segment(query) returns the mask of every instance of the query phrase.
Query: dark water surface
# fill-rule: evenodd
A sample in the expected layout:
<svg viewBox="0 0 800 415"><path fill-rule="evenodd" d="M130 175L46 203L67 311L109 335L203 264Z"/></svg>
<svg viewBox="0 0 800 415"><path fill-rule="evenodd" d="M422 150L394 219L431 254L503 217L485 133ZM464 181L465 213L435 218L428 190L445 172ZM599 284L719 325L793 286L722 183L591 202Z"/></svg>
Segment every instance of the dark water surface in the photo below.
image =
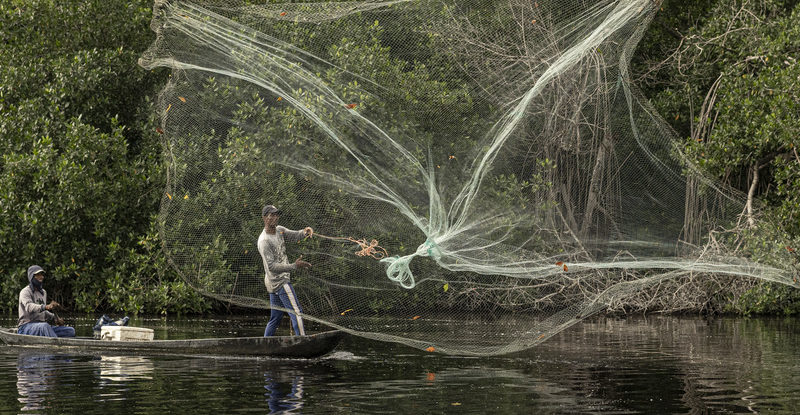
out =
<svg viewBox="0 0 800 415"><path fill-rule="evenodd" d="M536 348L510 356L490 357L456 357L424 352L397 345L348 337L331 355L309 361L277 359L238 359L214 357L97 355L25 350L0 345L0 413L64 413L77 414L282 412L287 413L496 413L800 413L800 325L797 319L714 319L663 317L617 319L596 317L570 328ZM156 329L156 339L262 335L266 317L193 319L139 319L132 324ZM79 335L89 335L93 321L87 319L74 319ZM11 326L16 320L3 318L0 325Z"/></svg>

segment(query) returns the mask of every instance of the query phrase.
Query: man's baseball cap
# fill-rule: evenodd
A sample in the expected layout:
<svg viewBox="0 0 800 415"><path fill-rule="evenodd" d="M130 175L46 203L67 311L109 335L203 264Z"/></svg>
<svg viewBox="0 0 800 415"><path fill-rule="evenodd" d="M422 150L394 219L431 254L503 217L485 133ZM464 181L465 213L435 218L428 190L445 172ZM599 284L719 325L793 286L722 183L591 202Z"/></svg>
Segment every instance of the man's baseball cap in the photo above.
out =
<svg viewBox="0 0 800 415"><path fill-rule="evenodd" d="M263 207L262 212L262 217L264 217L271 213L273 214L280 215L281 213L282 212L273 205L267 205Z"/></svg>

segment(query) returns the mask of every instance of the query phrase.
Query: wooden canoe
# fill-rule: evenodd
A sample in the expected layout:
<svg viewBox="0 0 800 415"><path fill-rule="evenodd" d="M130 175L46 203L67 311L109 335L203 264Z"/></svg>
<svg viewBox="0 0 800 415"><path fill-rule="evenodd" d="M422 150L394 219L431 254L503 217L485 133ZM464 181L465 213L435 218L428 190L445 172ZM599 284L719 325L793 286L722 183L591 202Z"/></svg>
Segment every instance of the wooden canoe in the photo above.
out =
<svg viewBox="0 0 800 415"><path fill-rule="evenodd" d="M138 355L149 354L179 354L202 355L251 356L298 358L311 358L323 355L334 349L343 336L343 332L335 330L304 336L242 337L175 340L131 341L119 341L99 340L87 337L57 338L16 334L16 328L0 328L0 341L10 346L18 347L88 352L109 352Z"/></svg>

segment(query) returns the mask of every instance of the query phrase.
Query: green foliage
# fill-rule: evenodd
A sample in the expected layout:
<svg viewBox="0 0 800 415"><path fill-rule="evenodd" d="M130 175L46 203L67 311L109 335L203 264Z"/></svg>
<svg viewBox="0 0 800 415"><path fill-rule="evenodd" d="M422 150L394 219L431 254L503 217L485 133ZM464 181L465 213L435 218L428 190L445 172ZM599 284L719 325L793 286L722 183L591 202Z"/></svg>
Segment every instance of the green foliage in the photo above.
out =
<svg viewBox="0 0 800 415"><path fill-rule="evenodd" d="M182 282L163 257L154 214L164 194L165 176L151 98L165 80L165 73L143 71L135 62L150 42L151 0L62 2L51 0L0 1L0 170L0 276L0 309L14 309L29 265L37 262L52 273L45 286L57 300L80 311L112 309L133 313L179 313L207 311L211 304ZM794 1L765 0L750 8L751 2L666 0L641 46L635 64L656 107L686 141L685 152L710 173L745 191L754 165L761 173L756 193L766 202L768 218L778 224L777 230L797 239L800 234L800 132L797 51L800 46L800 11ZM175 232L217 235L231 226L229 218L248 218L229 239L213 238L198 252L192 265L247 275L263 273L253 243L259 229L259 202L267 200L292 213L287 226L346 223L362 202L343 197L339 190L316 185L311 177L280 173L275 164L264 162L271 146L292 146L318 131L290 106L271 105L270 98L210 77L198 99L241 103L228 117L235 121L259 120L258 132L221 124L219 138L185 134L180 147L205 163L174 165L173 178L192 176L195 185L168 199L176 217L203 210L205 219L177 224ZM334 66L319 75L340 96L393 135L402 132L419 140L414 156L426 160L430 146L439 150L430 156L440 172L465 160L477 138L473 131L486 131L482 114L491 111L485 101L462 81L440 39L426 33L422 16L400 16L391 11L377 14L375 23L342 28L339 24L311 25L283 20L264 30L328 59ZM759 285L730 309L746 313L797 312L797 294L784 287ZM491 192L500 199L519 205L534 203L537 190L551 185L540 178L498 174ZM442 302L440 291L430 290L386 298L375 292L369 302L375 312L400 307L411 295L421 308ZM381 268L330 256L319 260L336 262L328 281L358 285L353 276L375 275ZM424 240L395 240L404 222L364 223L364 231L408 254ZM750 236L748 248L766 262L779 263L786 257L764 233ZM302 296L329 296L312 272L297 277L296 285ZM345 154L317 149L304 140L309 156L323 167L342 164ZM205 274L198 288L224 292L232 283L216 274ZM380 98L363 93L361 76L376 81L391 95ZM436 274L433 260L415 261L416 272ZM717 95L709 113L698 112L712 87ZM434 136L437 122L455 126L449 136ZM302 243L305 251L332 249L315 240ZM248 261L229 260L230 252L247 252ZM266 180L276 185L267 193L254 191ZM677 49L681 58L653 65ZM310 107L321 97L299 94ZM385 207L374 206L375 215L390 216ZM711 127L698 134L695 129L701 120ZM412 51L417 60L405 60L402 51ZM308 200L326 200L325 204L309 206ZM327 234L338 235L341 229L329 228ZM348 33L344 39L331 33ZM508 22L497 22L498 31Z"/></svg>
<svg viewBox="0 0 800 415"><path fill-rule="evenodd" d="M794 248L800 245L800 236L795 236L793 240L786 241L784 232L778 225L767 223L761 225L758 229L748 230L742 239L744 243L741 249L753 253L753 257L759 262L783 268L787 268L793 272L793 286L767 281L760 281L753 287L737 298L733 298L724 308L725 311L747 315L758 314L794 315L800 312L800 271L800 251ZM786 246L778 241L785 241Z"/></svg>
<svg viewBox="0 0 800 415"><path fill-rule="evenodd" d="M400 235L409 235L406 219L397 220L396 209L357 198L330 183L321 184L318 177L284 168L287 163L296 164L298 160L282 160L278 154L302 148L301 161L317 169L350 178L351 182L372 181L345 150L325 138L326 134L296 108L281 101L290 97L269 96L266 91L226 77L203 78L200 90L176 82L177 94L212 108L213 118L232 122L215 124L213 131L169 133L170 123L165 124L177 162L171 166L167 221L165 240L180 241L186 235L197 235L203 241L170 245L171 254L191 260L177 261L182 273L195 281L200 289L223 295L233 291L251 298L264 298L265 292L241 292L247 285L233 285L234 275L264 275L254 242L262 227L258 211L263 202L273 203L286 212L280 224L295 229L309 224L327 235L377 238L383 243L414 250L425 239L421 231L410 240L397 240ZM447 168L462 169L461 158L473 149L462 137L470 137L475 126L484 122L475 112L474 101L464 82L431 69L424 61L409 61L395 55L386 41L399 31L419 48L434 48L429 36L412 36L404 25L385 21L360 24L346 21L321 24L313 37L307 24L279 22L268 32L307 47L303 39L314 39L313 50L333 65L308 66L343 100L408 148L419 160L431 159L441 175ZM303 303L308 313L313 302L335 298L330 292L346 286L373 287L375 278L385 279L383 266L371 259L352 261L354 246L312 240L301 243L304 252L311 252L314 269L291 277L300 296L316 299ZM315 112L323 123L336 126L341 116L325 106L327 97L310 87L291 90L290 95ZM509 196L508 204L531 195L533 186L512 176L503 176L493 190ZM184 111L178 102L168 114L180 126L207 125L207 115ZM358 295L374 296L373 311L391 309L408 302L407 292L388 298L379 290ZM393 178L416 177L411 164L399 161L380 173ZM359 151L373 144L355 128L337 132L343 141L357 143ZM375 97L361 84L373 81L382 86L381 93L397 95ZM455 126L451 136L434 136L437 122ZM204 262L203 270L218 270L226 276L217 281L198 270L197 263ZM377 144L365 158L386 157L388 153ZM433 270L439 267L429 260L422 266ZM443 146L444 139L466 145ZM358 229L359 235L345 234L344 229ZM255 74L271 81L274 73ZM296 248L289 246L289 257L296 257ZM370 219L353 214L370 211ZM314 274L316 269L330 270L323 275ZM414 304L423 304L427 299L415 299ZM326 254L312 256L318 249ZM339 33L339 37L320 33ZM447 191L459 191L457 185Z"/></svg>
<svg viewBox="0 0 800 415"><path fill-rule="evenodd" d="M693 26L685 28L681 46L675 45L675 55L656 71L662 76L659 81L650 84L656 106L672 126L686 137L686 154L698 165L711 174L744 191L749 191L755 169L760 174L754 193L765 201L770 216L778 220L789 236L800 234L800 159L797 148L800 144L800 120L796 115L800 109L796 83L800 73L800 67L796 61L796 52L800 46L800 10L796 3L772 0L753 3L733 0L722 0L706 4L711 6ZM677 22L684 13L683 2L678 6L666 11L667 17L656 17L663 28L670 22ZM649 44L663 37L665 32L656 26Z"/></svg>
<svg viewBox="0 0 800 415"><path fill-rule="evenodd" d="M761 282L726 307L725 311L746 315L768 314L775 315L795 315L800 313L800 291L795 287L791 287L781 284L766 282Z"/></svg>
<svg viewBox="0 0 800 415"><path fill-rule="evenodd" d="M641 54L636 64L655 105L667 121L685 139L684 150L690 160L710 175L746 193L750 192L761 201L761 220L759 226L742 235L740 248L755 260L782 267L793 261L784 245L800 237L800 159L797 148L800 144L800 96L796 93L800 70L796 56L800 46L800 8L797 1L764 0L760 1L718 0L711 2L667 1L640 48ZM761 283L731 304L728 311L746 313L795 313L800 295L795 288L769 283ZM673 56L658 64L651 57L667 51Z"/></svg>
<svg viewBox="0 0 800 415"><path fill-rule="evenodd" d="M64 2L31 0L0 3L0 37L4 46L0 53L0 153L0 271L5 277L0 285L0 308L15 309L19 290L26 285L25 269L32 264L40 264L51 273L45 284L50 296L72 309L84 311L111 309L134 313L202 312L209 304L168 272L156 238L154 216L164 182L150 98L164 80L164 73L142 71L136 64L139 55L153 38L148 28L152 4L148 1L123 2L105 1Z"/></svg>
<svg viewBox="0 0 800 415"><path fill-rule="evenodd" d="M104 286L98 290L98 295L106 301L111 308L134 314L143 312L163 314L179 314L203 312L210 308L210 303L199 293L187 285L174 274L174 270L166 264L166 260L161 249L161 243L155 227L156 218L154 215L151 222L153 224L147 233L138 239L136 246L122 249L119 241L112 242L109 247L107 261L112 267L106 275ZM136 240L136 235L130 234L127 239Z"/></svg>

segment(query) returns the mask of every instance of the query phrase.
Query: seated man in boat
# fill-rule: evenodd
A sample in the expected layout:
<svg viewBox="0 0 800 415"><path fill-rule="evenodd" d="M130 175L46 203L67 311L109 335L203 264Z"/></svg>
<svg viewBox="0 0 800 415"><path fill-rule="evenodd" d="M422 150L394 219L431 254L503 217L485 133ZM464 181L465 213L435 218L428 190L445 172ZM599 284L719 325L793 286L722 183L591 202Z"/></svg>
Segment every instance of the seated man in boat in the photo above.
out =
<svg viewBox="0 0 800 415"><path fill-rule="evenodd" d="M75 329L64 325L63 319L57 317L51 311L59 306L58 302L52 301L47 305L47 295L43 287L45 272L38 264L29 267L27 272L29 283L19 294L19 313L18 334L52 337L75 337ZM51 325L50 321L56 325Z"/></svg>
<svg viewBox="0 0 800 415"><path fill-rule="evenodd" d="M262 210L262 217L264 224L264 229L259 236L257 244L259 252L262 256L265 273L265 284L270 296L271 313L270 318L265 330L265 337L274 335L285 312L275 308L280 307L293 311L289 314L294 333L298 335L305 335L301 308L290 281L290 273L298 269L311 267L310 263L302 260L302 256L290 265L286 254L285 241L298 241L313 235L313 229L309 227L295 231L276 225L281 213L274 205L267 205Z"/></svg>

